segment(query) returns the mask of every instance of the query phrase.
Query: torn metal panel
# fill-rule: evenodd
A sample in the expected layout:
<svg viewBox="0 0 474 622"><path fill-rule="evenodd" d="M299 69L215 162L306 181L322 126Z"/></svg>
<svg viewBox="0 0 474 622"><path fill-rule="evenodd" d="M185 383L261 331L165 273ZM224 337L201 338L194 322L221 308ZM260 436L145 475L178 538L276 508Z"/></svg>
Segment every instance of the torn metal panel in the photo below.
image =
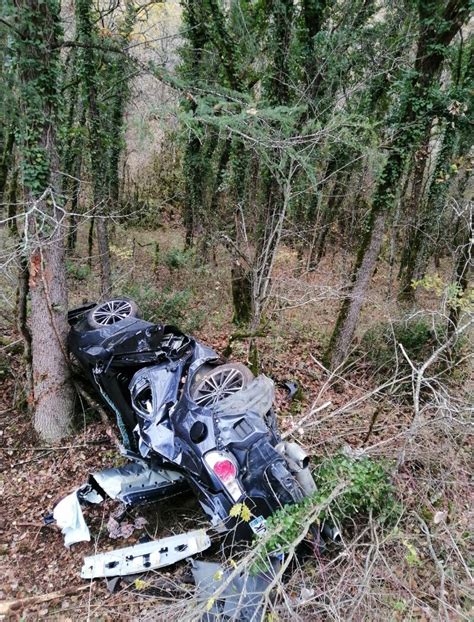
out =
<svg viewBox="0 0 474 622"><path fill-rule="evenodd" d="M158 424L168 414L169 408L176 402L184 361L180 361L173 364L162 365L158 366L146 367L139 370L133 376L129 386L132 402L135 412L146 421L152 421Z"/></svg>
<svg viewBox="0 0 474 622"><path fill-rule="evenodd" d="M181 560L203 551L210 547L211 540L204 530L195 530L187 533L116 550L92 556L86 557L81 572L81 578L86 579L121 576L140 573L171 565Z"/></svg>
<svg viewBox="0 0 474 622"><path fill-rule="evenodd" d="M261 374L256 378L244 389L219 401L213 408L215 413L222 416L231 416L248 413L254 413L262 417L271 409L275 394L275 389L273 381L265 375Z"/></svg>
<svg viewBox="0 0 474 622"><path fill-rule="evenodd" d="M208 612L201 617L201 622L220 622L227 619L240 622L261 621L263 614L263 599L268 588L277 573L281 563L277 558L271 558L271 565L266 572L261 571L252 575L246 569L233 578L218 597L214 597L216 593L228 579L232 571L223 569L219 564L211 562L192 560L192 572L197 588L198 599L202 604L206 604L206 608L212 603Z"/></svg>
<svg viewBox="0 0 474 622"><path fill-rule="evenodd" d="M179 472L151 467L140 463L130 463L121 467L108 469L90 474L89 483L92 487L100 492L102 491L111 498L132 506L152 501L178 492L188 487L184 478Z"/></svg>
<svg viewBox="0 0 474 622"><path fill-rule="evenodd" d="M64 543L67 548L80 541L90 541L90 532L83 515L81 505L102 503L106 496L124 503L129 506L133 506L154 501L179 492L186 489L188 485L184 477L178 472L152 467L143 462L132 462L121 467L108 469L90 474L89 481L62 499L54 508L52 517L61 529L64 536Z"/></svg>

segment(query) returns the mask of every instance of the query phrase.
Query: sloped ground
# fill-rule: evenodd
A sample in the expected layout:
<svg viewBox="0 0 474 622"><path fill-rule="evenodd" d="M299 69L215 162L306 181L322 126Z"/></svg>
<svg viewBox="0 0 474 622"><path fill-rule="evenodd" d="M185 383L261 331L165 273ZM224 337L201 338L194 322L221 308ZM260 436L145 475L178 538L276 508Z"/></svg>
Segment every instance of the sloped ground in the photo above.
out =
<svg viewBox="0 0 474 622"><path fill-rule="evenodd" d="M469 527L472 522L471 485L472 466L465 394L458 392L457 410L426 407L423 424L406 444L406 434L414 415L411 405L373 392L377 383L361 358L340 378L329 374L319 363L337 307L345 268L330 256L311 276L295 277L291 252L278 258L275 283L276 305L292 307L275 312L266 337L259 340L262 369L276 381L297 380L303 390L300 400L288 403L284 389L279 388L277 398L281 430L293 432L315 456L331 455L345 445L388 462L403 510L399 523L386 533L365 517L353 517L345 527L343 549L293 566L272 609L273 620L469 619ZM55 448L44 447L34 434L29 418L22 409L22 376L17 345L7 346L17 339L10 322L5 319L2 349L2 387L0 399L2 498L0 528L1 600L18 600L60 591L59 598L46 602L26 605L10 616L14 619L88 620L192 620L197 618L185 561L165 572L150 573L142 582L122 586L118 592L110 595L103 582L86 583L78 577L84 554L133 544L145 533L155 538L207 525L194 500L185 496L135 511L149 522L126 540L110 540L106 523L117 506L111 501L86 511L93 541L65 549L58 528L43 525L42 518L60 498L85 481L89 471L119 464L112 431L86 411L78 416L78 433ZM221 352L227 345L232 328L226 258L222 253L212 269L197 269L189 258L177 269L168 255L181 246L181 233L177 227L155 234L145 231L117 230L113 248L116 291L136 289L148 314L175 313L172 319ZM78 270L84 263L79 254L70 260L71 306L94 298L96 275ZM395 305L386 294L384 274L375 274L372 298L364 313L362 327L395 313ZM246 341L234 341L232 357L246 362ZM310 409L328 403L324 409L306 419ZM403 448L405 455L404 466L394 470ZM160 241L160 260L156 262L154 242ZM427 308L435 302L423 297L422 304ZM177 295L188 291L185 303Z"/></svg>

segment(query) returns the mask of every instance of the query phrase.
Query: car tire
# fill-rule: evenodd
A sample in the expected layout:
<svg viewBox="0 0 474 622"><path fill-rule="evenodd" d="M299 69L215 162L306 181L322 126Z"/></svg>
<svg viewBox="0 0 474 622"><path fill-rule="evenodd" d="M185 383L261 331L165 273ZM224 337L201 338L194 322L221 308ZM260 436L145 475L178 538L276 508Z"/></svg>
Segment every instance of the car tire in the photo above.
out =
<svg viewBox="0 0 474 622"><path fill-rule="evenodd" d="M87 321L90 327L94 329L101 329L105 327L114 325L126 319L140 317L140 312L137 304L131 299L124 297L118 297L103 302L91 309L87 315Z"/></svg>
<svg viewBox="0 0 474 622"><path fill-rule="evenodd" d="M240 363L228 363L217 366L204 365L194 375L190 389L190 396L199 406L212 406L234 393L246 388L250 382L254 379L253 373L244 365Z"/></svg>

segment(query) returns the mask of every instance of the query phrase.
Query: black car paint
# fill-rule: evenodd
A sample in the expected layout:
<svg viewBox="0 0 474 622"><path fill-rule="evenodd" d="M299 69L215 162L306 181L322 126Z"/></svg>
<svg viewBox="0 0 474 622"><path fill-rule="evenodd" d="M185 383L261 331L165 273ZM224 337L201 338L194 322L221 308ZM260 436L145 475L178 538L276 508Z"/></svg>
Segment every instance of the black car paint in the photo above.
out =
<svg viewBox="0 0 474 622"><path fill-rule="evenodd" d="M216 414L212 409L196 405L189 394L194 374L205 364L223 362L215 351L171 326L154 324L138 318L126 318L115 324L98 329L89 327L87 316L93 304L69 312L69 349L86 373L89 380L115 415L123 436L124 444L144 457L183 474L211 519L224 521L227 528L235 527L236 521L228 516L234 502L216 476L206 466L203 455L212 450L229 452L238 465L240 482L245 494L245 500L254 514L266 517L283 504L295 502L303 497L301 490L288 469L285 461L275 448L280 439L276 426L275 416L272 407L263 418L252 411L236 415ZM167 370L162 375L167 383L157 383L157 388L166 398L159 417L137 415L132 405L130 383L136 374L152 373ZM247 525L239 524L236 537L249 537L251 532Z"/></svg>

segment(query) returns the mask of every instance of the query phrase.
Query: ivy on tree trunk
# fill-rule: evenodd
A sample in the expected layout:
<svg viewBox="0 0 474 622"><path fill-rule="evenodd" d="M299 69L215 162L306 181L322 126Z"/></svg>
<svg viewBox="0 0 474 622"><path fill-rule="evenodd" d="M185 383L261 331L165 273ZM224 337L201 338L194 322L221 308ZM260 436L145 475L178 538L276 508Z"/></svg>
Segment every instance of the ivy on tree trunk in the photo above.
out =
<svg viewBox="0 0 474 622"><path fill-rule="evenodd" d="M60 5L56 0L15 0L16 22L14 50L17 58L19 77L18 103L19 119L17 138L21 169L21 179L28 206L35 206L35 212L28 217L29 287L31 302L30 320L33 379L33 394L30 398L33 404L35 428L46 441L56 441L71 431L74 401L74 394L70 379L66 348L67 324L67 297L62 214L57 205L60 196L56 134L61 106L61 95L59 87L61 68L58 45L62 34L59 17Z"/></svg>

